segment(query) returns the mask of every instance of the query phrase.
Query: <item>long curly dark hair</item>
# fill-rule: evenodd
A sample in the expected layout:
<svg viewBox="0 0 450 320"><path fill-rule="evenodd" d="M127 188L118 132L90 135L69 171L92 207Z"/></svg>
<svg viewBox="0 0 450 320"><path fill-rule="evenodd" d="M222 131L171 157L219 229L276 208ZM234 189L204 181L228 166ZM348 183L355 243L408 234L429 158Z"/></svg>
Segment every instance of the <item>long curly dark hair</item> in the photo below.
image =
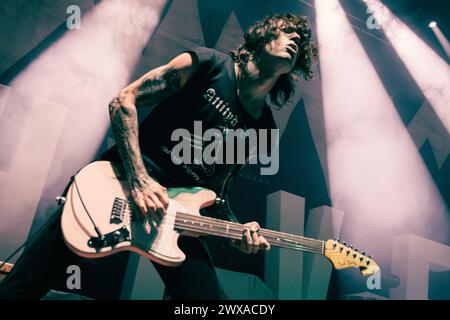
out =
<svg viewBox="0 0 450 320"><path fill-rule="evenodd" d="M288 13L286 14L277 14L269 16L251 26L244 35L244 42L237 50L233 50L229 53L235 62L244 65L250 60L257 56L267 43L277 38L281 31L288 33L297 32L301 38L298 44L299 50L299 54L293 70L289 73L281 75L276 83L270 92L270 97L271 101L275 106L280 107L290 100L294 92L296 75L300 75L306 80L310 80L314 77L312 68L318 57L318 50L312 39L309 17L295 15Z"/></svg>

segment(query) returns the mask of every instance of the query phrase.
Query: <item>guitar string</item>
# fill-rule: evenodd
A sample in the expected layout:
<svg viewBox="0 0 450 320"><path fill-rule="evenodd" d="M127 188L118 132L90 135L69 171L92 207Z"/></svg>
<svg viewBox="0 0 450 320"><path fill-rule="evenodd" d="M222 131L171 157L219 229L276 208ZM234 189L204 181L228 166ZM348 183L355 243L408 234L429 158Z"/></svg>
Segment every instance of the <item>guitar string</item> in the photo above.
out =
<svg viewBox="0 0 450 320"><path fill-rule="evenodd" d="M194 221L198 223L202 223L208 225L214 224L215 227L221 227L225 229L229 229L232 228L239 231L241 234L244 229L244 225L238 223L202 216L198 216L182 212L177 212L175 217L183 220L187 220ZM261 228L260 230L267 236L271 236L277 238L282 238L287 240L296 242L301 241L307 243L311 246L323 247L324 241L285 233L277 231L273 231L268 229Z"/></svg>
<svg viewBox="0 0 450 320"><path fill-rule="evenodd" d="M298 245L289 244L285 243L281 243L274 241L274 245L285 248L296 249L303 251L307 251L315 253L322 253L322 251L318 249L316 249L309 247ZM201 233L201 232L205 230L200 227L196 227L192 225L186 223L185 227L188 227L188 231L192 231ZM235 239L241 239L241 237L239 233L235 233L233 234L228 234L227 237ZM208 234L219 236L224 236L224 233L213 231L208 231ZM185 226L181 222L181 227Z"/></svg>
<svg viewBox="0 0 450 320"><path fill-rule="evenodd" d="M286 242L291 241L295 244L285 244L285 247L290 247L303 248L306 250L324 254L324 243L323 241L288 234L280 232L271 231L267 229L260 229L265 237L274 238L271 242L275 245L280 245L280 241L284 241ZM191 221L202 224L209 225L213 224L217 228L228 229L228 232L232 231L236 231L236 239L241 239L244 228L242 224L230 222L203 216L195 216L187 213L177 212L176 218L178 222ZM206 230L201 226L194 230L198 232L205 231L212 234L211 228ZM226 237L226 233L217 230L214 235ZM191 228L195 225L188 223L182 226ZM299 240L305 243L304 244L298 243ZM128 214L131 212L128 208Z"/></svg>
<svg viewBox="0 0 450 320"><path fill-rule="evenodd" d="M204 223L207 225L215 224L215 227L224 227L221 225L217 226L216 222L218 222L226 224L228 222L224 222L221 220L208 217L198 216L194 216L186 213L178 212L177 216L184 216L184 218L175 218L175 222L174 226L190 229L186 231L192 231L201 233L205 231L205 228L201 226L192 224L188 222L186 218L193 220L202 221L200 220L211 222L209 223ZM234 227L228 228L229 232L225 233L220 231L208 229L206 231L211 235L231 237L235 239L241 239L241 235L243 228L243 226L237 223L231 223L239 227ZM323 254L323 248L314 247L310 246L306 246L299 244L293 244L281 243L277 241L272 243L279 247L294 249L316 253L320 253ZM149 245L133 238L133 242L141 245L146 248ZM361 262L355 261L356 265L360 266ZM322 240L309 239L315 241L320 241ZM131 211L127 210L128 214ZM270 237L274 235L269 235ZM276 237L277 239L280 237Z"/></svg>
<svg viewBox="0 0 450 320"><path fill-rule="evenodd" d="M284 248L293 249L315 253L319 253L323 254L323 250L321 249L308 247L300 245L295 245L277 242L273 245ZM187 231L192 231L201 233L201 232L206 230L200 226L193 225L188 223L178 221L178 226L182 227L186 227ZM366 261L366 265L362 265L364 261L359 261L359 263L355 257L353 259L355 266L364 267L369 267ZM237 233L227 234L227 237L231 237L235 239L240 239L240 232L235 232ZM223 237L224 233L208 230L209 234ZM140 244L146 246L144 243L135 241Z"/></svg>
<svg viewBox="0 0 450 320"><path fill-rule="evenodd" d="M238 232L233 236L237 239L239 239L243 229L244 229L243 225L237 223L229 222L209 217L200 216L196 216L178 211L177 216L178 221L183 220L181 221L189 220L202 223L210 227L207 229L208 233L211 233L211 226L212 225L217 228L228 229L228 236L231 231L229 230ZM306 249L310 249L310 251L321 253L324 254L324 241L292 235L287 234L283 233L285 235L287 235L291 238L296 240L301 238L301 241L310 241L309 246L304 245L300 244L296 241L294 246L299 247ZM291 239L283 239L277 235L281 233L276 231L272 232L267 229L262 229L264 237L272 237L278 240L276 241L272 240L274 245L280 245L280 240L282 241L286 240L291 241ZM357 252L356 255L359 255L358 259L363 258L371 260L361 253ZM195 230L200 232L205 230L201 225ZM191 228L195 225L187 223L182 226ZM293 244L286 244L285 247L293 247ZM222 232L222 236L224 234L226 237L227 233ZM353 256L356 253L352 253ZM352 257L355 259L357 257ZM268 231L270 232L263 232Z"/></svg>
<svg viewBox="0 0 450 320"><path fill-rule="evenodd" d="M285 233L261 228L260 231L266 236L271 236L277 238L281 238L296 242L300 241L305 243L312 247L314 246L322 248L324 241L320 240L313 239L300 236L292 235ZM189 215L191 214L182 213L178 212L177 217L184 217L190 220L194 220L198 221L207 225L214 223L219 226L226 229L227 226L232 227L241 231L242 232L244 228L242 224L231 222L221 220L208 217Z"/></svg>
<svg viewBox="0 0 450 320"><path fill-rule="evenodd" d="M307 245L303 245L297 242L291 243L286 243L285 239L278 237L270 235L264 235L267 240L272 244L277 245L284 244L284 247L290 247L303 248L309 251L319 252L322 253L322 247ZM207 234L211 234L218 235L226 237L231 237L235 239L242 239L242 228L240 229L235 228L231 227L233 228L228 228L228 232L218 231L211 229L206 229ZM177 221L175 224L180 227L186 227L190 231L196 231L201 232L201 231L205 232L205 228L200 226L194 225L187 222L181 221Z"/></svg>
<svg viewBox="0 0 450 320"><path fill-rule="evenodd" d="M189 220L206 221L203 223L208 224L209 221L224 225L234 226L238 228L243 230L244 226L243 225L238 223L221 220L209 217L199 216L197 216L181 212L177 212L177 216L183 216L189 219ZM268 229L261 228L260 230L264 231L267 235L269 233L275 236L280 235L285 237L286 238L298 239L311 242L314 242L318 244L320 244L324 241L295 235L293 235L277 231L273 231Z"/></svg>
<svg viewBox="0 0 450 320"><path fill-rule="evenodd" d="M284 244L283 247L292 247L299 248L323 254L324 252L324 241L285 233L261 228L260 231L265 237L274 238L271 242L275 245L281 246L280 241L293 241L293 244ZM225 237L229 234L231 230L241 234L244 228L243 224L216 219L209 217L194 215L182 212L177 212L177 218L179 223L182 220L189 220L198 223L207 225L207 226L212 224L216 228L228 229L228 234L221 231L215 232L213 234L211 229L205 229L201 226L194 231L201 232L207 232L213 235ZM187 223L184 227L192 228L193 224ZM359 257L368 258L359 252L358 252ZM242 238L237 233L234 237L238 239ZM303 242L304 244L299 243L299 241Z"/></svg>
<svg viewBox="0 0 450 320"><path fill-rule="evenodd" d="M227 225L227 223L223 223L222 220L215 219L207 217L204 219L200 220L202 217L199 219L192 218L192 215L186 215L185 218L192 220L202 221L205 225L214 225L217 227L230 230L236 231L238 238L242 238L242 232L244 228L241 224L231 224ZM305 245L301 244L296 241L292 241L291 239L284 239L277 234L265 233L266 229L260 229L264 232L261 233L266 237L270 237L274 238L273 243L275 244L279 244L279 241L285 240L294 242L296 245L300 245L306 248L309 248L313 250L319 252L323 252L322 247L323 249L322 243L312 243L310 242ZM190 227L194 225L188 223L184 225ZM182 218L181 218L182 221L187 220ZM205 230L200 227L199 231L200 230ZM212 229L208 229L208 233L209 231ZM218 226L216 222L218 222Z"/></svg>
<svg viewBox="0 0 450 320"><path fill-rule="evenodd" d="M222 228L227 229L227 223L221 220L208 217L199 216L195 216L177 211L177 216L175 220L175 226L188 229L188 231L195 231L200 233L207 231L208 234L225 237L231 236L235 239L241 239L242 237L243 226L237 223L230 223L228 226L228 234L219 230L213 230L209 229L205 230L205 228L185 221L192 220L196 220L195 222L200 222L209 225L214 224L216 228ZM290 243L280 242L285 240L276 235L268 234L264 237L268 237L268 241L272 239L272 244L282 247L323 254L323 248L321 244L320 246L309 244L311 245L304 245L294 242L294 244ZM141 242L136 242L141 245L146 246L146 244ZM127 213L130 214L131 210L127 209ZM207 221L207 223L203 222Z"/></svg>
<svg viewBox="0 0 450 320"><path fill-rule="evenodd" d="M300 246L295 246L291 245L283 244L278 243L277 246L280 247L284 248L293 249L315 253L321 253L318 251L311 250L311 248ZM137 244L141 246L141 248L146 248L144 249L148 250L148 243L145 243L134 238L130 240L136 245ZM219 236L223 235L220 233L211 232L210 234L218 236ZM235 237L238 239L241 237L237 236ZM195 231L203 231L199 229Z"/></svg>

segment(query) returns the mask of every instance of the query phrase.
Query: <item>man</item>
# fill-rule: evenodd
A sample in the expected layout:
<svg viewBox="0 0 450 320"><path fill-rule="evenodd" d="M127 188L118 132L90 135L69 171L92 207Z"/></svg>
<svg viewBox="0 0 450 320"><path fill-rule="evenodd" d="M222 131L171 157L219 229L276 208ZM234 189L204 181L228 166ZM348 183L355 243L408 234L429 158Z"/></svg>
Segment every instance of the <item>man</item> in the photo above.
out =
<svg viewBox="0 0 450 320"><path fill-rule="evenodd" d="M227 182L240 168L239 164L215 163L206 165L202 162L186 163L175 161L174 150L175 142L171 140L173 131L183 128L192 133L196 121L200 121L204 128L215 128L223 131L225 139L227 130L239 128L248 129L273 129L275 126L271 112L266 102L267 95L275 105L282 106L292 95L294 86L293 75L300 72L306 80L312 77L312 65L317 57L317 50L313 43L307 18L288 14L272 16L250 27L245 36L244 44L228 56L215 50L204 48L197 48L179 55L166 64L150 71L123 89L109 104L110 117L117 145L98 158L123 164L131 190L132 198L143 215L151 215L152 219L159 220L164 215L168 205L167 187L182 186L201 186L214 190L221 198L225 197ZM45 269L50 262L41 262L35 251L51 250L61 260L51 268L61 267L76 258L62 243L59 214L57 216L40 238L29 245L10 275L0 285L0 298L11 297L40 298L51 286L52 275ZM186 254L186 261L179 267L167 267L154 263L155 267L165 284L168 293L172 299L223 299L210 256L205 245L200 238L181 237L178 245ZM268 252L270 245L258 232L259 226L257 222L246 223L242 240L232 243L245 253L255 253L260 249ZM237 220L227 203L220 202L213 210L223 218ZM138 127L137 109L153 106L151 113ZM38 272L47 272L39 281L35 279ZM196 138L192 137L191 141L194 146ZM38 266L29 270L31 265Z"/></svg>

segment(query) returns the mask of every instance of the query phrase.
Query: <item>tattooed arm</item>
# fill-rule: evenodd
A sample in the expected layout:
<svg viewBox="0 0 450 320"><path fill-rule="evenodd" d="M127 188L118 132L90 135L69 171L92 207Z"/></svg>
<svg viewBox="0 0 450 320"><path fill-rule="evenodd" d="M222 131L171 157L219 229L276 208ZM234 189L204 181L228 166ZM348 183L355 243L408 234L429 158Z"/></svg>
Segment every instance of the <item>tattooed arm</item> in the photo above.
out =
<svg viewBox="0 0 450 320"><path fill-rule="evenodd" d="M183 53L167 64L150 71L126 87L109 103L109 112L117 147L123 163L127 177L131 187L131 193L136 205L140 208L144 215L148 213L148 208L153 216L158 219L157 213L160 209L163 214L168 204L168 198L166 189L148 175L143 162L138 139L138 127L137 108L146 105L152 105L171 95L177 93L197 70L197 64L188 53Z"/></svg>

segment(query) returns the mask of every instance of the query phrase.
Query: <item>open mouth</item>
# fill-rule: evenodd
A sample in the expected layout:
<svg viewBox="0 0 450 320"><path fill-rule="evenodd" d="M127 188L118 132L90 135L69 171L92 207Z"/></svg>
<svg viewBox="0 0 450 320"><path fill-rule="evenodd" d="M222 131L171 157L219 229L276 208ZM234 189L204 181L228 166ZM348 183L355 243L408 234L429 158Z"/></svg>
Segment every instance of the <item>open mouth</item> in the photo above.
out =
<svg viewBox="0 0 450 320"><path fill-rule="evenodd" d="M295 56L297 53L298 49L296 44L288 44L286 48L288 52L292 53Z"/></svg>

